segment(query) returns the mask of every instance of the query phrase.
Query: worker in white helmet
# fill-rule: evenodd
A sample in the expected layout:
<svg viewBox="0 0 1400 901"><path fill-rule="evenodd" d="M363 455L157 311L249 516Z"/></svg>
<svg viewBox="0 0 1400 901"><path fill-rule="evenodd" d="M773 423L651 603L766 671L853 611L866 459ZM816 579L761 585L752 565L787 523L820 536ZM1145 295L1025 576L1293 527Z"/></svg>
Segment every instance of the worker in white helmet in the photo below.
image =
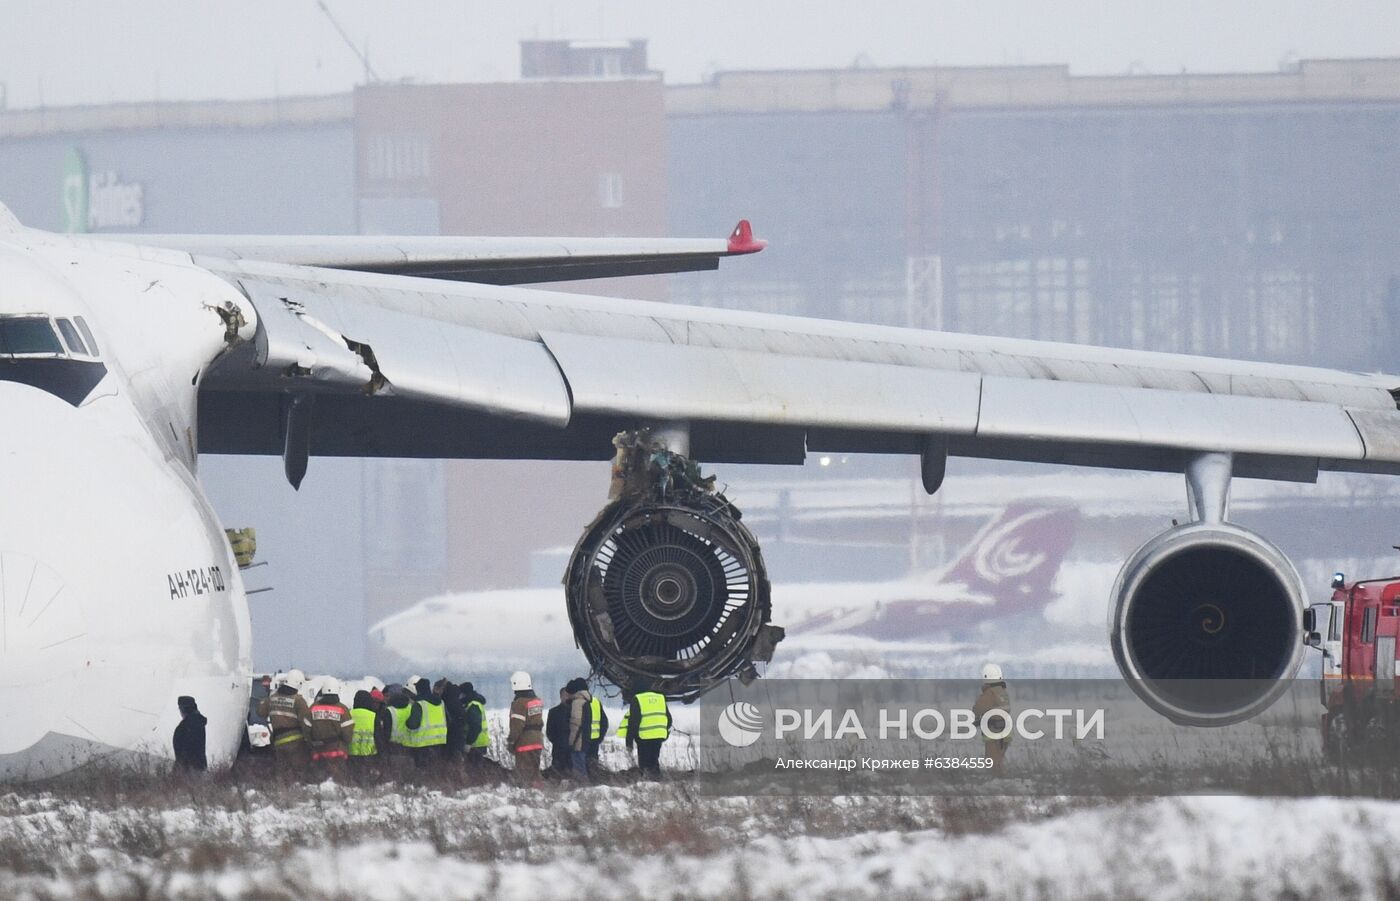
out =
<svg viewBox="0 0 1400 901"><path fill-rule="evenodd" d="M973 712L984 738L984 756L991 759L993 770L999 770L1002 766L1005 754L1011 738L1012 726L1009 694L1001 667L995 663L987 663L982 670L982 690L973 707Z"/></svg>
<svg viewBox="0 0 1400 901"><path fill-rule="evenodd" d="M529 786L538 785L542 780L540 763L544 742L544 702L534 693L530 675L522 670L512 674L510 681L514 696L510 708L510 721L507 745L513 754L515 778L518 784Z"/></svg>
<svg viewBox="0 0 1400 901"><path fill-rule="evenodd" d="M305 681L305 675L299 670L294 669L274 677L272 683L275 687L270 695L259 702L258 715L268 720L277 768L284 774L296 772L310 763L305 724L309 719L311 709L299 692Z"/></svg>
<svg viewBox="0 0 1400 901"><path fill-rule="evenodd" d="M322 684L314 704L310 706L304 725L307 743L310 749L310 759L323 774L331 776L342 782L345 778L349 749L354 733L354 722L350 711L340 700L341 687L337 680L327 679Z"/></svg>

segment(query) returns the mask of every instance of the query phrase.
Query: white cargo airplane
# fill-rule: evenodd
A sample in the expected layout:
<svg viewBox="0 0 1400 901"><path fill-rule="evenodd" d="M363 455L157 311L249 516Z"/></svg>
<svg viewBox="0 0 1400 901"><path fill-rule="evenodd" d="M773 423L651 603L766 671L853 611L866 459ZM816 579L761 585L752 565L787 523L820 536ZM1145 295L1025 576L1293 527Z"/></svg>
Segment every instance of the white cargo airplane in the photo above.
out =
<svg viewBox="0 0 1400 901"><path fill-rule="evenodd" d="M1123 568L1110 638L1119 664L1150 704L1181 722L1216 723L1247 717L1272 701L1280 689L1252 687L1209 701L1174 691L1175 676L1255 677L1270 686L1297 670L1304 594L1292 566L1270 543L1225 521L1231 475L1310 482L1319 469L1400 472L1400 377L890 328L530 290L519 283L715 268L720 257L760 250L745 222L728 240L66 236L24 228L0 206L0 494L0 692L29 702L0 729L0 779L39 778L115 754L167 754L178 694L196 695L209 720L209 753L216 766L232 759L242 730L251 669L246 595L219 523L194 476L199 453L280 454L295 485L312 455L609 459L613 434L645 425L673 451L707 462L801 463L807 451L920 454L927 490L938 489L948 454L1185 472L1194 521L1151 540ZM566 585L574 632L597 670L614 680L650 680L686 698L772 654L768 584L756 544L724 499L693 492L605 510L576 550Z"/></svg>
<svg viewBox="0 0 1400 901"><path fill-rule="evenodd" d="M777 582L771 587L774 614L790 624L785 648L795 644L831 649L858 642L864 647L918 644L923 647L992 620L1017 617L1033 625L1057 595L1054 586L1073 536L1079 512L1071 506L1013 503L985 525L952 563L926 574L882 582ZM368 637L406 665L464 673L510 670L523 646L531 648L531 658L565 670L576 662L577 646L565 614L566 601L562 586L450 593L427 598L368 627Z"/></svg>

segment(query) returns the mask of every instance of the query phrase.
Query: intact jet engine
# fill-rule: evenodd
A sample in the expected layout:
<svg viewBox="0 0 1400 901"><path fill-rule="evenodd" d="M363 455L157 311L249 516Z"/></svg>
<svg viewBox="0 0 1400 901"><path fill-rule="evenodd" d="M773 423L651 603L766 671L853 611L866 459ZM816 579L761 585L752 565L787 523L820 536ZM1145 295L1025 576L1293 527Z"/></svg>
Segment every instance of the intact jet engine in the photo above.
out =
<svg viewBox="0 0 1400 901"><path fill-rule="evenodd" d="M616 437L611 500L585 530L573 553L564 578L568 610L575 637L597 675L627 690L655 690L679 700L690 701L734 675L745 681L758 677L755 663L768 662L784 630L771 625L770 586L757 540L741 520L741 513L688 458L642 431L621 433Z"/></svg>
<svg viewBox="0 0 1400 901"><path fill-rule="evenodd" d="M1202 726L1226 725L1248 719L1268 707L1285 692L1302 659L1302 614L1306 601L1300 576L1282 552L1261 536L1225 521L1231 463L1227 455L1208 455L1188 468L1188 492L1198 520L1168 529L1147 542L1124 564L1113 589L1110 634L1115 660L1130 686L1148 705L1177 723Z"/></svg>

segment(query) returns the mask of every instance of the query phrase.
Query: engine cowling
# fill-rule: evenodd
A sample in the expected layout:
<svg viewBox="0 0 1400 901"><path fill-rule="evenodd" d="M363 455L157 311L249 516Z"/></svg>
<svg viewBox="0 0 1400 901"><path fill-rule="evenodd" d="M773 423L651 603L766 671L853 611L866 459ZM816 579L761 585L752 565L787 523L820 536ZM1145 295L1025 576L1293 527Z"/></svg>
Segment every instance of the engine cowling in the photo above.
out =
<svg viewBox="0 0 1400 901"><path fill-rule="evenodd" d="M1142 546L1124 565L1114 586L1111 631L1114 659L1135 693L1154 709L1178 723L1193 725L1225 725L1248 719L1271 705L1287 688L1300 663L1302 616L1305 598L1301 580L1292 564L1272 543L1249 531L1227 523L1195 523L1166 530Z"/></svg>
<svg viewBox="0 0 1400 901"><path fill-rule="evenodd" d="M699 492L661 502L623 498L607 506L586 530L572 556L564 579L570 619L576 638L596 674L623 688L648 688L678 699L690 701L732 676L755 678L754 663L769 661L783 630L770 624L769 584L757 540L739 520L739 512L723 495Z"/></svg>

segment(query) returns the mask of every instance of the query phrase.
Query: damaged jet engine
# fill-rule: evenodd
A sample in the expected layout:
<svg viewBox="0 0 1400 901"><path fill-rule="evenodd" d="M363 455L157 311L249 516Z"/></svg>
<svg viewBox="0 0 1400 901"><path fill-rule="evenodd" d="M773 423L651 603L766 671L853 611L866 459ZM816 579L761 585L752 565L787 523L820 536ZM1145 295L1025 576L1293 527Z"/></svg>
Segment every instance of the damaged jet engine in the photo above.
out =
<svg viewBox="0 0 1400 901"><path fill-rule="evenodd" d="M689 702L735 674L746 682L757 677L755 662L768 662L784 630L771 624L770 588L757 540L740 521L741 513L714 485L714 477L702 478L698 466L643 430L617 435L610 501L587 528L572 555L564 579L569 614L574 633L595 674L629 691L649 689Z"/></svg>

